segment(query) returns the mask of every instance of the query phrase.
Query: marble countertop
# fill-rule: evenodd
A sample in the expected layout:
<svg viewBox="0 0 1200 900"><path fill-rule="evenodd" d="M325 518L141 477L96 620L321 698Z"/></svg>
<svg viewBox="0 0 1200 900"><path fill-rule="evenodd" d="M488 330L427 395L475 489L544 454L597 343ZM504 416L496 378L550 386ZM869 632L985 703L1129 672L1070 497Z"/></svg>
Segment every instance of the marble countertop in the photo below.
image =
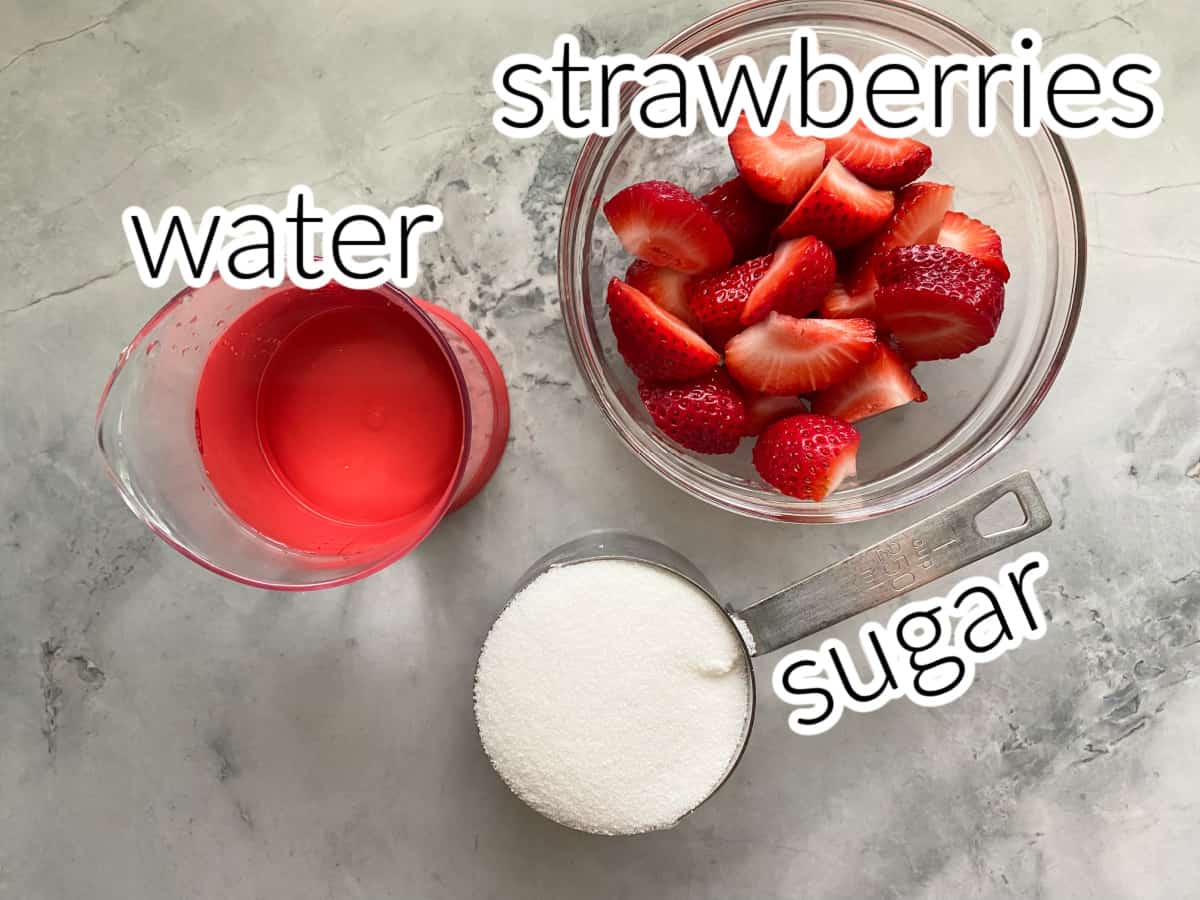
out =
<svg viewBox="0 0 1200 900"><path fill-rule="evenodd" d="M559 137L512 144L491 130L491 67L505 54L547 47L564 30L599 48L645 51L715 7L711 0L385 3L69 1L7 4L0 36L0 701L0 897L26 900L192 898L424 898L1184 897L1200 882L1200 773L1200 332L1197 108L1200 64L1183 2L993 3L937 0L936 6L999 45L1017 26L1039 27L1051 52L1151 52L1164 66L1165 125L1146 141L1094 138L1072 146L1090 217L1089 289L1075 347L1048 401L1013 446L941 500L951 500L1021 467L1033 468L1056 519L1041 545L1053 565L1040 590L1052 620L1048 636L986 667L966 697L938 711L899 702L808 740L788 734L782 705L762 691L757 729L742 767L721 793L676 831L635 839L594 839L549 825L512 798L487 766L473 729L470 678L477 648L513 581L532 558L575 531L617 525L669 540L738 597L779 586L917 519L920 510L836 530L742 522L676 492L631 457L584 394L560 329L553 263L558 207L577 146ZM313 595L266 594L225 582L186 562L142 528L108 485L92 440L93 405L119 348L164 298L139 285L118 222L125 205L204 207L254 198L276 203L294 182L308 182L330 208L361 200L385 207L426 199L447 212L420 287L486 332L507 373L513 401L512 443L489 489L400 564L349 588Z"/></svg>

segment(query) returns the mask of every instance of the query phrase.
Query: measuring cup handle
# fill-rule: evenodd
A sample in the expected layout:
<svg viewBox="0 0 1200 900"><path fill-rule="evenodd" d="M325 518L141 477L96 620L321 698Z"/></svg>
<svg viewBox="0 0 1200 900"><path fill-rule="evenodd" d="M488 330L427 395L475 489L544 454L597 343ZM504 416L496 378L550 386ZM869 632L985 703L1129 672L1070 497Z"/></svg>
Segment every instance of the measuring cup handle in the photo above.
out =
<svg viewBox="0 0 1200 900"><path fill-rule="evenodd" d="M1046 530L1052 524L1050 515L1030 473L1021 471L936 514L733 615L742 633L750 638L753 655L769 653L914 590L956 570ZM1023 524L994 533L983 535L976 521L978 515L1011 492L1016 498L1026 518Z"/></svg>

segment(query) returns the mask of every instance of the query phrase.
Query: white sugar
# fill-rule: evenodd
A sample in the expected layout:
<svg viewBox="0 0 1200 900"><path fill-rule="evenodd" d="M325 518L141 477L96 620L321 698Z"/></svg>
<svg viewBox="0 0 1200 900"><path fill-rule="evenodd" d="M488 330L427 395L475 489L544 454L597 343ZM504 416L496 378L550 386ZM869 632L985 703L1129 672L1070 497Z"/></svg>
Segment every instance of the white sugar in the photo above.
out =
<svg viewBox="0 0 1200 900"><path fill-rule="evenodd" d="M520 592L492 627L480 656L475 689L476 716L483 745L498 773L515 793L543 815L573 828L604 834L628 834L670 827L717 788L739 752L750 706L751 684L740 639L731 622L697 586L663 569L631 561L596 560L548 570Z"/></svg>

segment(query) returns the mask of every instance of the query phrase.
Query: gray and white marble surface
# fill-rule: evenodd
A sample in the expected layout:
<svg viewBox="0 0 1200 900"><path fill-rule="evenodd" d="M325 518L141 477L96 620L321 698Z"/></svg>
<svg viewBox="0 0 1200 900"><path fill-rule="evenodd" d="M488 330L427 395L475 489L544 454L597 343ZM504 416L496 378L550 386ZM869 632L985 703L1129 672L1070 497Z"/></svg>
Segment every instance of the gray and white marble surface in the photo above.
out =
<svg viewBox="0 0 1200 900"><path fill-rule="evenodd" d="M476 651L508 588L531 559L569 534L614 525L670 540L732 596L751 596L834 560L917 518L919 511L841 528L791 528L739 520L676 492L631 457L587 397L567 351L556 298L554 248L559 203L577 146L558 137L514 145L491 130L491 69L500 58L573 31L598 48L645 51L716 7L714 0L570 0L414 2L5 0L0 5L0 703L0 897L18 900L209 898L682 898L919 897L1176 898L1200 895L1200 304L1200 181L1200 62L1185 2L936 0L939 8L999 45L1017 26L1039 27L1051 52L1152 52L1164 66L1165 125L1149 140L1089 139L1073 146L1090 218L1089 290L1076 343L1057 385L1029 428L997 460L940 499L950 500L1023 466L1034 469L1057 521L1040 545L1053 565L1041 591L1052 620L1048 636L986 667L966 697L938 711L900 702L808 740L789 735L781 703L760 695L759 723L743 766L719 795L676 831L634 839L597 839L556 828L513 799L489 769L472 728L471 677ZM118 222L123 207L278 202L294 182L311 183L327 206L430 201L447 211L421 290L464 315L487 335L507 372L514 407L511 446L487 491L399 564L348 589L309 595L255 592L199 570L156 539L126 510L104 476L92 436L95 401L118 350L165 297L139 285Z"/></svg>

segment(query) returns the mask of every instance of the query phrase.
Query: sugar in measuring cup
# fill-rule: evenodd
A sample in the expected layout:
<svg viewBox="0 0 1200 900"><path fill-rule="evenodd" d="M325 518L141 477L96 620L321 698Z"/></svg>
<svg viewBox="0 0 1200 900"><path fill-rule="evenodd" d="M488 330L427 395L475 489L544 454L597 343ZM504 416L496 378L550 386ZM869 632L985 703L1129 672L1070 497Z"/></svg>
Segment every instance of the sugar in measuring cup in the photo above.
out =
<svg viewBox="0 0 1200 900"><path fill-rule="evenodd" d="M388 285L362 291L333 283L312 291L289 284L254 290L234 289L218 278L201 288L182 291L157 313L124 349L103 394L97 418L97 441L123 500L148 526L184 555L220 574L260 588L300 590L340 585L379 570L415 547L448 512L475 496L495 470L506 444L509 409L503 374L483 340L457 316Z"/></svg>
<svg viewBox="0 0 1200 900"><path fill-rule="evenodd" d="M1020 472L887 539L737 612L721 605L713 587L693 563L663 544L621 532L597 532L564 544L531 566L484 641L475 675L475 714L480 737L491 764L511 790L535 810L562 825L597 834L632 834L671 827L707 799L727 780L743 754L753 722L756 695L751 658L782 648L1046 530L1052 521L1030 474ZM1011 494L1025 516L1021 524L986 535L977 522L980 514ZM888 560L881 578L878 574L880 558Z"/></svg>

